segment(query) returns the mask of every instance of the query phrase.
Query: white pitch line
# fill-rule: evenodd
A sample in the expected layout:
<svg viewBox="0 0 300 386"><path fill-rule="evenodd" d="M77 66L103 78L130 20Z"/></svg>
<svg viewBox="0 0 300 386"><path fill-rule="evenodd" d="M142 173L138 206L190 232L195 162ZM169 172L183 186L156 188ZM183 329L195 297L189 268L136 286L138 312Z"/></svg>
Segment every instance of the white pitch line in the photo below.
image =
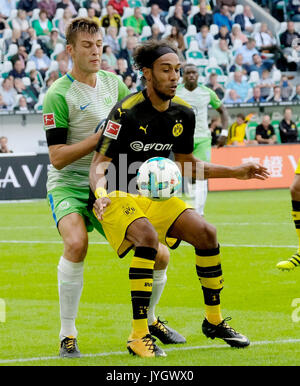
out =
<svg viewBox="0 0 300 386"><path fill-rule="evenodd" d="M192 346L184 347L186 346L175 347L164 349L165 352L178 351L202 350L204 349L216 349L221 348L230 349L230 345L221 344L219 345L212 345ZM33 362L62 359L58 356L45 356L43 357L22 358L6 359L0 359L0 364ZM286 340L263 341L251 342L250 346L258 346L276 344L299 343L300 339L284 339ZM106 357L118 355L128 355L128 351L117 351L115 352L107 352L91 354L81 354L81 358Z"/></svg>
<svg viewBox="0 0 300 386"><path fill-rule="evenodd" d="M298 245L270 245L248 244L231 244L221 243L221 247L247 248L294 248L292 249L298 248ZM54 240L4 240L0 240L0 244L10 244L8 243L15 244L62 244L62 241ZM92 241L88 243L91 245L106 245L110 244L106 241ZM182 246L191 246L191 245L184 242L181 243Z"/></svg>

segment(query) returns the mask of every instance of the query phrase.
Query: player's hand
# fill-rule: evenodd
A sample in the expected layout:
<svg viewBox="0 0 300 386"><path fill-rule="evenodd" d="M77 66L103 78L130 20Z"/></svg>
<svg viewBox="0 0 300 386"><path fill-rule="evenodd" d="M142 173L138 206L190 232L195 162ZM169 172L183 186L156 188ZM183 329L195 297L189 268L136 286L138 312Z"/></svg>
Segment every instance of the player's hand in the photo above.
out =
<svg viewBox="0 0 300 386"><path fill-rule="evenodd" d="M268 178L269 177L269 173L267 169L267 168L255 163L249 162L250 163L245 163L240 165L235 168L235 178L243 180L254 179L264 180Z"/></svg>
<svg viewBox="0 0 300 386"><path fill-rule="evenodd" d="M109 204L110 206L111 200L107 197L103 197L98 199L94 202L93 209L94 209L94 213L99 221L101 221L103 220L103 216L105 209Z"/></svg>

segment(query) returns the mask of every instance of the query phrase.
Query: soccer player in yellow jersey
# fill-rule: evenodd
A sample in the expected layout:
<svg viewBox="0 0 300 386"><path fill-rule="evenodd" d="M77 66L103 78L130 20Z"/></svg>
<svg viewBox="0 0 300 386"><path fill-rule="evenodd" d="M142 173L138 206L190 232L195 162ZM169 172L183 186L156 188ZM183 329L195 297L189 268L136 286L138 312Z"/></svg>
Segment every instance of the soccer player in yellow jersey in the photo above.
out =
<svg viewBox="0 0 300 386"><path fill-rule="evenodd" d="M133 247L134 253L129 271L133 317L131 333L127 343L129 352L142 357L166 356L165 352L155 344L148 328L147 315L152 288L153 270L159 241L175 249L182 239L194 247L196 258L196 269L203 291L205 307L205 318L202 325L202 331L207 337L222 339L231 346L242 347L249 345L249 340L228 325L221 315L220 302L220 294L223 284L219 245L216 234L216 229L177 196L164 201L153 201L137 194L135 179L138 167L147 159L156 156L168 157L172 149L175 155L175 160L186 170L184 163L189 163L191 173L183 175L196 178L230 178L245 179L256 178L264 180L268 175L266 168L252 162L233 167L229 167L202 162L193 156L193 142L195 123L195 116L191 106L175 95L180 75L180 63L176 47L164 40L156 41L148 41L143 43L136 49L134 57L137 68L142 71L146 84L146 89L127 97L115 105L107 119L91 165L90 174L90 184L94 197L94 212L101 223L108 240L119 256L124 256Z"/></svg>
<svg viewBox="0 0 300 386"><path fill-rule="evenodd" d="M294 179L290 187L291 198L292 202L292 214L299 242L299 247L296 253L291 256L288 260L282 261L277 264L277 268L283 270L291 271L292 270L300 265L300 158L297 167L295 173Z"/></svg>

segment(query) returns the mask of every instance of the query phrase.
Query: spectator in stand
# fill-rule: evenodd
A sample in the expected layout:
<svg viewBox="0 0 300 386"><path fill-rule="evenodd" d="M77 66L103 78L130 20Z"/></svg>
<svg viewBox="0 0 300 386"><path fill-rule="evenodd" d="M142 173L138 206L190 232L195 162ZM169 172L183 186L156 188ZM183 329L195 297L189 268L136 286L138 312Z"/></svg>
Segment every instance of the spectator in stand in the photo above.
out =
<svg viewBox="0 0 300 386"><path fill-rule="evenodd" d="M230 50L228 47L226 40L222 39L221 38L216 46L215 44L209 52L209 56L215 58L218 66L222 68L223 72L226 73L228 72L228 68L232 60L232 55Z"/></svg>
<svg viewBox="0 0 300 386"><path fill-rule="evenodd" d="M233 45L236 41L241 41L243 45L244 44L248 42L248 40L247 36L243 33L239 24L234 24L232 28L231 37Z"/></svg>
<svg viewBox="0 0 300 386"><path fill-rule="evenodd" d="M158 25L157 24L153 24L151 27L151 34L148 38L147 36L147 40L157 40L157 41L161 39L163 34L160 31L160 29Z"/></svg>
<svg viewBox="0 0 300 386"><path fill-rule="evenodd" d="M101 25L99 17L96 16L96 12L94 8L88 8L87 11L87 17L97 23L100 28Z"/></svg>
<svg viewBox="0 0 300 386"><path fill-rule="evenodd" d="M293 87L291 83L289 81L287 76L286 75L282 75L281 80L279 85L281 89L281 96L283 101L288 101L290 98L293 92Z"/></svg>
<svg viewBox="0 0 300 386"><path fill-rule="evenodd" d="M38 73L36 69L32 69L30 72L29 77L31 82L31 86L34 90L35 95L38 97L39 93L41 92L41 88L43 84L42 85L42 80L39 80L39 78Z"/></svg>
<svg viewBox="0 0 300 386"><path fill-rule="evenodd" d="M27 103L26 97L22 96L18 99L18 102L16 106L15 106L13 110L17 112L28 112L30 108Z"/></svg>
<svg viewBox="0 0 300 386"><path fill-rule="evenodd" d="M166 36L166 39L172 42L177 46L179 57L182 61L183 63L185 60L184 53L186 49L183 35L176 26L172 26L170 33L170 35Z"/></svg>
<svg viewBox="0 0 300 386"><path fill-rule="evenodd" d="M196 39L198 43L199 48L205 55L209 55L208 54L209 49L211 49L213 45L214 39L210 32L209 31L209 27L205 25L202 25L200 32L196 34Z"/></svg>
<svg viewBox="0 0 300 386"><path fill-rule="evenodd" d="M255 137L259 145L260 144L275 144L277 141L277 139L274 128L271 124L271 120L269 115L264 115L262 121L262 123L256 127L256 135Z"/></svg>
<svg viewBox="0 0 300 386"><path fill-rule="evenodd" d="M45 10L47 13L49 19L52 20L56 14L57 4L55 0L40 0L38 3L38 8L40 8L40 10Z"/></svg>
<svg viewBox="0 0 300 386"><path fill-rule="evenodd" d="M45 49L45 45L43 41L39 38L37 37L35 29L33 27L29 27L28 31L27 31L29 36L28 37L28 38L24 40L24 46L26 50L26 54L27 53L30 53L33 46L39 45L44 49ZM26 60L28 59L28 54L27 55ZM23 56L23 53L22 54Z"/></svg>
<svg viewBox="0 0 300 386"><path fill-rule="evenodd" d="M172 5L181 4L183 8L183 11L185 15L190 15L193 4L194 4L192 0L173 0L171 4Z"/></svg>
<svg viewBox="0 0 300 386"><path fill-rule="evenodd" d="M237 1L235 0L216 0L216 3L217 7L221 8L222 5L224 5L228 6L230 13L233 14L235 10L236 4L237 6Z"/></svg>
<svg viewBox="0 0 300 386"><path fill-rule="evenodd" d="M177 26L182 34L185 35L187 31L188 25L188 19L186 15L184 13L182 5L179 2L175 4L174 15L169 18L168 20L168 24Z"/></svg>
<svg viewBox="0 0 300 386"><path fill-rule="evenodd" d="M244 5L243 13L239 14L238 13L235 17L234 22L240 25L242 31L250 35L253 31L254 29L254 25L256 22L256 20L249 5Z"/></svg>
<svg viewBox="0 0 300 386"><path fill-rule="evenodd" d="M113 7L122 18L124 11L124 7L129 7L128 1L126 0L109 0L108 5L112 5Z"/></svg>
<svg viewBox="0 0 300 386"><path fill-rule="evenodd" d="M223 99L225 94L225 90L223 86L222 85L218 83L218 75L215 73L211 73L209 76L209 83L206 84L206 88L207 87L213 90L217 95L220 100L222 100Z"/></svg>
<svg viewBox="0 0 300 386"><path fill-rule="evenodd" d="M37 48L35 51L34 55L30 58L35 64L36 69L42 76L44 80L45 73L46 73L50 65L51 61L49 57L45 54L42 48Z"/></svg>
<svg viewBox="0 0 300 386"><path fill-rule="evenodd" d="M17 16L11 20L13 30L19 30L21 31L21 35L23 38L27 37L27 31L29 27L29 23L27 19L26 11L21 9L20 8L17 12Z"/></svg>
<svg viewBox="0 0 300 386"><path fill-rule="evenodd" d="M205 1L201 1L199 4L199 12L194 15L192 21L192 25L193 23L196 27L198 33L203 25L211 26L209 25L213 24L213 18L212 14L207 12L206 2Z"/></svg>
<svg viewBox="0 0 300 386"><path fill-rule="evenodd" d="M248 94L249 89L251 88L247 81L245 80L243 80L243 73L240 71L236 71L234 74L233 80L229 82L228 83L226 87L226 88L235 90L243 102L245 101Z"/></svg>
<svg viewBox="0 0 300 386"><path fill-rule="evenodd" d="M293 21L289 21L288 23L287 21L287 27L286 31L281 34L280 37L280 42L283 48L284 52L285 55L289 55L291 53L292 49L292 44L295 39L300 38L300 34L295 30L295 25Z"/></svg>
<svg viewBox="0 0 300 386"><path fill-rule="evenodd" d="M127 68L129 69L130 73L133 72L132 63L133 65L133 54L136 47L138 43L138 38L136 37L129 37L131 38L127 38L126 45L127 46L123 49L121 49L119 53L118 58L124 58L127 62Z"/></svg>
<svg viewBox="0 0 300 386"><path fill-rule="evenodd" d="M58 73L59 77L61 77L67 74L68 70L68 63L64 60L60 60L58 63Z"/></svg>
<svg viewBox="0 0 300 386"><path fill-rule="evenodd" d="M2 94L0 92L0 111L7 111L8 109L8 107L4 101Z"/></svg>
<svg viewBox="0 0 300 386"><path fill-rule="evenodd" d="M114 69L110 66L106 59L103 59L102 57L101 62L101 70L107 71L109 72L116 73Z"/></svg>
<svg viewBox="0 0 300 386"><path fill-rule="evenodd" d="M73 16L72 17L72 12L70 8L65 8L63 14L62 18L59 20L58 27L59 32L61 36L61 37L65 39L65 33L67 26L71 23Z"/></svg>
<svg viewBox="0 0 300 386"><path fill-rule="evenodd" d="M287 11L289 14L292 21L296 22L300 22L300 1L298 0L288 0Z"/></svg>
<svg viewBox="0 0 300 386"><path fill-rule="evenodd" d="M106 33L103 40L103 44L111 46L112 50L112 52L116 55L119 53L120 49L120 47L119 42L117 37L118 33L118 29L117 27L109 26L106 31Z"/></svg>
<svg viewBox="0 0 300 386"><path fill-rule="evenodd" d="M288 107L284 109L284 116L282 121L280 122L279 127L281 142L284 143L293 143L298 142L298 133L296 124L292 120L292 109Z"/></svg>
<svg viewBox="0 0 300 386"><path fill-rule="evenodd" d="M62 8L64 9L68 8L71 10L72 16L72 17L76 17L77 14L80 7L80 4L74 0L61 0L57 5L57 10L58 8Z"/></svg>
<svg viewBox="0 0 300 386"><path fill-rule="evenodd" d="M65 44L65 40L59 36L59 31L57 28L53 28L51 31L50 35L50 39L45 42L45 51L46 55L50 57L50 56L54 51L55 48L57 44Z"/></svg>
<svg viewBox="0 0 300 386"><path fill-rule="evenodd" d="M249 103L259 103L267 101L261 95L261 91L260 87L256 86L253 89L253 96L246 102Z"/></svg>
<svg viewBox="0 0 300 386"><path fill-rule="evenodd" d="M19 30L12 30L12 35L4 40L4 52L7 52L11 44L14 44L18 46L23 45L24 45L24 40L21 36L21 31Z"/></svg>
<svg viewBox="0 0 300 386"><path fill-rule="evenodd" d="M249 67L254 64L253 61L253 55L255 54L259 54L258 50L255 47L255 40L252 38L248 38L248 42L244 45L238 48L236 52L236 55L241 54L243 55L243 64L247 69L247 71L249 71Z"/></svg>
<svg viewBox="0 0 300 386"><path fill-rule="evenodd" d="M256 43L256 48L260 50L261 51L268 51L273 50L276 45L277 45L276 40L269 29L267 23L261 23L260 31L259 31L254 34L254 38Z"/></svg>
<svg viewBox="0 0 300 386"><path fill-rule="evenodd" d="M273 96L269 99L268 100L269 102L278 103L282 102L283 101L281 93L281 87L279 86L274 86L273 91Z"/></svg>
<svg viewBox="0 0 300 386"><path fill-rule="evenodd" d="M219 28L224 25L226 26L229 32L231 32L231 31L233 24L232 18L230 13L229 10L228 6L224 5L222 5L220 9L220 11L216 12L213 16L213 23L219 26Z"/></svg>
<svg viewBox="0 0 300 386"><path fill-rule="evenodd" d="M18 59L22 64L23 69L25 69L28 58L28 54L24 45L20 45L18 48L18 53L13 56L12 56L10 60L12 62L13 66Z"/></svg>
<svg viewBox="0 0 300 386"><path fill-rule="evenodd" d="M300 105L300 85L299 83L296 87L296 92L293 98L292 97L292 102L298 102Z"/></svg>
<svg viewBox="0 0 300 386"><path fill-rule="evenodd" d="M266 69L262 71L261 78L258 84L257 83L257 87L259 87L261 91L261 96L266 99L270 96L271 92L275 85L270 75L270 71Z"/></svg>
<svg viewBox="0 0 300 386"><path fill-rule="evenodd" d="M289 70L292 71L300 71L300 39L295 39L293 44L292 45L291 52L290 54L286 54L286 58L288 65Z"/></svg>
<svg viewBox="0 0 300 386"><path fill-rule="evenodd" d="M169 0L149 0L148 4L147 2L147 7L151 7L151 9L153 4L159 5L158 6L162 13L162 15L166 17L166 16L168 13L170 7L170 3Z"/></svg>
<svg viewBox="0 0 300 386"><path fill-rule="evenodd" d="M52 23L48 18L47 12L45 10L41 10L39 13L39 18L35 20L33 20L32 25L33 28L35 29L37 36L50 36L50 33L53 27Z"/></svg>
<svg viewBox="0 0 300 386"><path fill-rule="evenodd" d="M105 59L110 67L114 70L116 70L117 66L117 59L113 52L111 47L107 45L106 44L103 48L102 60Z"/></svg>
<svg viewBox="0 0 300 386"><path fill-rule="evenodd" d="M8 19L12 13L10 12L16 8L16 1L14 0L0 0L0 17L4 18L2 19Z"/></svg>
<svg viewBox="0 0 300 386"><path fill-rule="evenodd" d="M228 94L224 101L225 104L233 104L242 103L243 101L234 89L230 89L232 90L229 90Z"/></svg>
<svg viewBox="0 0 300 386"><path fill-rule="evenodd" d="M241 54L237 54L235 58L233 64L230 66L229 71L229 72L233 72L240 71L244 74L242 75L247 75L247 72L243 65L243 55Z"/></svg>
<svg viewBox="0 0 300 386"><path fill-rule="evenodd" d="M253 57L253 64L250 66L248 67L247 65L248 73L250 73L253 71L255 71L259 73L260 77L261 77L264 70L272 71L271 70L274 64L273 60L265 60L263 61L260 55L261 54L254 54Z"/></svg>
<svg viewBox="0 0 300 386"><path fill-rule="evenodd" d="M140 7L136 7L135 9L134 7L134 14L125 19L123 24L128 27L129 26L133 28L136 34L140 35L142 32L144 26L148 26L148 25L141 11L141 9Z"/></svg>
<svg viewBox="0 0 300 386"><path fill-rule="evenodd" d="M32 17L33 11L34 9L38 8L38 4L37 0L20 0L17 6L17 9L21 9L26 11L27 17L30 18Z"/></svg>
<svg viewBox="0 0 300 386"><path fill-rule="evenodd" d="M0 12L0 39L2 39L4 35L4 32L5 30L10 28L7 22L3 17L3 15L2 17Z"/></svg>
<svg viewBox="0 0 300 386"><path fill-rule="evenodd" d="M2 95L3 99L4 102L7 107L8 110L12 110L16 102L16 97L17 93L13 86L13 80L9 77L8 77L4 79L0 88L0 94Z"/></svg>
<svg viewBox="0 0 300 386"><path fill-rule="evenodd" d="M117 61L117 65L116 74L122 77L123 79L124 80L127 75L131 75L131 77L134 73L135 72L129 70L126 59L122 58L118 58Z"/></svg>
<svg viewBox="0 0 300 386"><path fill-rule="evenodd" d="M9 72L9 76L12 76L14 78L21 78L26 77L26 75L23 64L20 60L16 60L14 64L13 69Z"/></svg>
<svg viewBox="0 0 300 386"><path fill-rule="evenodd" d="M8 148L8 141L7 137L3 136L0 139L0 153L13 153L13 151Z"/></svg>
<svg viewBox="0 0 300 386"><path fill-rule="evenodd" d="M101 0L88 0L85 2L85 6L88 10L88 8L94 8L95 10L95 15L99 18L101 15L102 6L101 5Z"/></svg>
<svg viewBox="0 0 300 386"><path fill-rule="evenodd" d="M137 91L136 84L133 80L131 75L127 75L124 79L124 82L125 84L132 93Z"/></svg>
<svg viewBox="0 0 300 386"><path fill-rule="evenodd" d="M165 16L163 15L161 10L157 4L152 4L150 13L147 15L146 16L146 21L150 27L154 24L156 24L159 26L161 34L165 32L166 24Z"/></svg>
<svg viewBox="0 0 300 386"><path fill-rule="evenodd" d="M237 116L236 121L230 126L228 134L228 140L227 144L231 146L238 146L253 145L257 145L257 141L255 140L249 140L245 139L246 133L247 124L251 115L249 115L246 117L241 113L240 112Z"/></svg>
<svg viewBox="0 0 300 386"><path fill-rule="evenodd" d="M219 30L218 35L217 33L214 37L215 40L223 39L226 40L227 43L230 48L232 47L232 43L233 43L229 32L226 26L221 26Z"/></svg>
<svg viewBox="0 0 300 386"><path fill-rule="evenodd" d="M109 26L118 28L117 29L118 32L122 24L121 17L111 4L109 4L106 6L107 14L102 17L100 21L101 26L105 28L106 32Z"/></svg>

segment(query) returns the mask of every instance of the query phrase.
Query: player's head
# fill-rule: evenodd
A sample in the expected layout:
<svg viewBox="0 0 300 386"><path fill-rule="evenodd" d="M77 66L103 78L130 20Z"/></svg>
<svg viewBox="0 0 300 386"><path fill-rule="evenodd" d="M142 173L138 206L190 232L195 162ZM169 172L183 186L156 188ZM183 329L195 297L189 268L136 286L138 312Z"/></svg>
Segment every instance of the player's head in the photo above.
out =
<svg viewBox="0 0 300 386"><path fill-rule="evenodd" d="M181 68L176 46L165 40L155 41L157 40L149 40L136 47L134 54L134 59L137 69L143 72L143 76L146 82L146 87L157 95L161 99L165 101L172 99L175 95L178 82L180 75L180 66Z"/></svg>
<svg viewBox="0 0 300 386"><path fill-rule="evenodd" d="M182 73L183 78L183 82L186 87L186 88L191 89L197 88L199 75L198 69L196 65L191 63L188 63L184 65Z"/></svg>
<svg viewBox="0 0 300 386"><path fill-rule="evenodd" d="M90 19L86 18L76 18L71 21L66 30L67 50L71 56L73 61L73 65L83 72L90 73L94 73L100 70L103 43L102 32L97 23Z"/></svg>

